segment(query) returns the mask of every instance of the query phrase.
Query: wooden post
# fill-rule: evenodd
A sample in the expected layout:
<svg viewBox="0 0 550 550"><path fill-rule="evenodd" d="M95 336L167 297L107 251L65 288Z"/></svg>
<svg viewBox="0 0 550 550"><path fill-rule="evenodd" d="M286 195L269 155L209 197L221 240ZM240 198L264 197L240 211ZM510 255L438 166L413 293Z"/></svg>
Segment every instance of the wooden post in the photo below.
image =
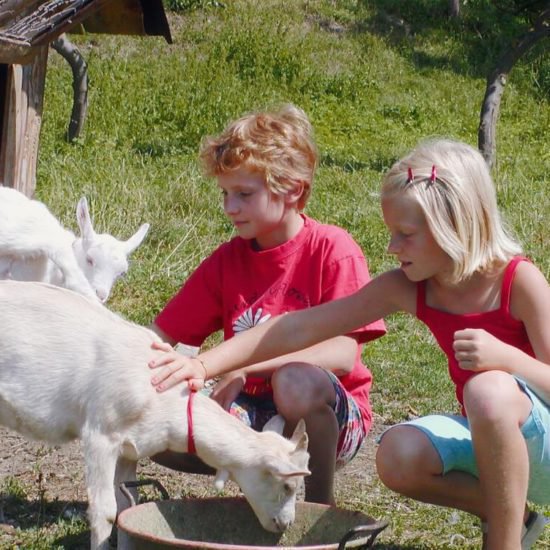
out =
<svg viewBox="0 0 550 550"><path fill-rule="evenodd" d="M4 97L2 124L0 139L0 184L15 188L31 198L34 194L36 185L36 169L39 143L48 52L48 45L39 48L37 54L28 65L8 65L4 93L0 95Z"/></svg>

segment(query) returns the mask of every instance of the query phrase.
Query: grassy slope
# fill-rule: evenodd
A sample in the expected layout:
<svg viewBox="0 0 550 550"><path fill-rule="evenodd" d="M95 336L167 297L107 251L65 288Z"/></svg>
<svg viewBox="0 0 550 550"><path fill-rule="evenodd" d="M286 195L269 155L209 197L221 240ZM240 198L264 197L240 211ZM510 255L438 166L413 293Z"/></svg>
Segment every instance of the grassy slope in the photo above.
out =
<svg viewBox="0 0 550 550"><path fill-rule="evenodd" d="M77 144L68 145L62 140L70 112L70 70L53 51L50 58L38 171L38 195L70 226L75 228L73 209L82 193L88 195L97 229L128 236L145 220L153 224L145 244L136 252L129 277L118 284L110 307L145 325L205 255L232 233L221 212L216 186L201 176L195 156L202 135L217 132L231 119L246 111L285 101L295 102L308 112L316 129L321 161L308 214L348 229L362 246L375 274L392 265L392 259L385 254L386 239L376 195L383 171L422 137L445 134L475 144L486 74L506 41L495 33L497 16L486 7L482 13L473 13L470 3L464 7L465 19L453 25L444 18L445 2L349 1L259 2L238 0L221 7L169 16L176 44L170 46L155 38L91 36L75 38L88 62L90 78L90 107L84 135ZM550 60L533 55L514 70L503 99L498 130L498 160L494 171L502 210L525 243L528 252L549 275L549 257L544 245L549 208L547 188L550 169L550 109L548 99ZM375 375L374 409L387 423L402 420L412 411L452 410L455 406L443 359L424 328L414 321L400 316L389 319L390 335L369 346L365 356ZM454 542L473 548L476 540L471 521L463 516L400 500L379 487L374 495L355 495L349 499L374 514L392 513L394 543L438 546L438 540L449 540L449 532L461 534ZM443 527L427 530L425 525L440 522Z"/></svg>

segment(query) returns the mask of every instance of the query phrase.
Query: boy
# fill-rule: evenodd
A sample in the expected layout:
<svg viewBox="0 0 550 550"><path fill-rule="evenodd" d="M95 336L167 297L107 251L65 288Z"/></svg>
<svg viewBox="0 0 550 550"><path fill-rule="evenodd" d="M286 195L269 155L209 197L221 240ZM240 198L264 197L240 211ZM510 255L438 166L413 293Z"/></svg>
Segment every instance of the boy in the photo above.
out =
<svg viewBox="0 0 550 550"><path fill-rule="evenodd" d="M220 136L206 139L199 154L207 175L216 178L222 193L224 211L239 235L221 246L202 263L156 318L153 327L166 342L200 346L210 334L223 329L225 340L276 315L326 302L353 293L370 279L366 261L359 247L345 231L334 226L320 224L302 213L310 195L317 158L312 129L305 112L288 104L277 111L249 114L230 124ZM306 501L334 504L333 484L335 470L354 458L373 421L368 397L373 376L361 362L361 344L385 334L384 321L378 321L349 335L337 337L306 349L229 373L220 379L211 393L212 399L259 431L271 417L279 413L285 421L285 435L290 435L300 418L305 419L309 440L311 477L306 478ZM157 462L176 469L187 469L188 456L167 452L154 458Z"/></svg>

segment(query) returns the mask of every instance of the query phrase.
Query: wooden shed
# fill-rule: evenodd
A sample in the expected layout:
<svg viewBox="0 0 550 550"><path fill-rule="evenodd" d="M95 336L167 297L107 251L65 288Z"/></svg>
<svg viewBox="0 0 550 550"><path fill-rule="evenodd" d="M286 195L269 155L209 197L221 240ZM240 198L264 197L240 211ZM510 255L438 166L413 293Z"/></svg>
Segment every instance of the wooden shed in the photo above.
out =
<svg viewBox="0 0 550 550"><path fill-rule="evenodd" d="M0 184L18 189L31 197L34 193L36 182L36 170L49 44L64 33L84 31L94 33L162 36L171 44L171 35L162 0L0 0Z"/></svg>

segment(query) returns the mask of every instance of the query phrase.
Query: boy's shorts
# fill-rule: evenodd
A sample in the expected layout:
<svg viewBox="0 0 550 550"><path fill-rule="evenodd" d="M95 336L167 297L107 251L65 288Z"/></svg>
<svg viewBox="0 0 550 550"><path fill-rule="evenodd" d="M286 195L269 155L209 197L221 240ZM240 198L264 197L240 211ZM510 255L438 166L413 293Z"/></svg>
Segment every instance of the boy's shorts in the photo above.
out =
<svg viewBox="0 0 550 550"><path fill-rule="evenodd" d="M345 389L338 378L332 372L324 371L328 375L333 385L336 396L335 404L333 409L337 419L340 433L337 448L336 469L340 468L352 460L358 451L366 435L360 411L352 396ZM277 412L273 401L264 397L260 398L246 394L241 392L230 408L230 413L257 431L261 431L263 427Z"/></svg>
<svg viewBox="0 0 550 550"><path fill-rule="evenodd" d="M430 415L400 424L414 426L426 434L438 453L443 465L443 474L453 471L462 471L478 477L478 472L471 437L468 418L457 415ZM530 473L529 477L528 500L541 505L550 504L550 439L548 433L550 426L550 409L522 380L516 379L520 387L528 396L533 404L531 412L521 428L528 449Z"/></svg>

